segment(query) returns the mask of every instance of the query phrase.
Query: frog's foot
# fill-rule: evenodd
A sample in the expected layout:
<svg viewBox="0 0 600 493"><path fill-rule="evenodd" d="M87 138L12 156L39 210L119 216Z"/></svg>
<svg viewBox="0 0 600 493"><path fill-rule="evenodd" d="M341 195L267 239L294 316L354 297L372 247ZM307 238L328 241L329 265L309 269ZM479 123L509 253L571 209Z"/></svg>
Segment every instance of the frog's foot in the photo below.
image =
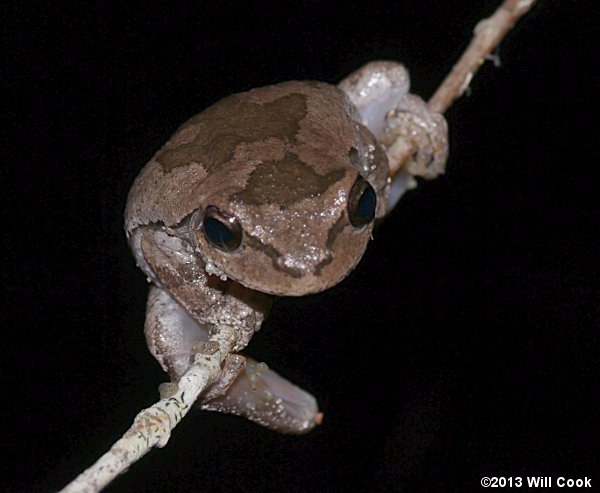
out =
<svg viewBox="0 0 600 493"><path fill-rule="evenodd" d="M317 402L313 396L290 382L272 370L264 363L259 363L247 357L245 366L226 386L221 384L226 377L215 385L222 387L215 392L212 387L202 399L201 405L202 409L240 415L257 423L279 432L300 434L309 431L322 420L322 414L318 410ZM234 357L241 358L238 354Z"/></svg>
<svg viewBox="0 0 600 493"><path fill-rule="evenodd" d="M211 386L201 395L200 399L202 402L218 398L226 394L233 383L244 370L246 365L246 359L242 356L238 354L229 354L224 361L219 380Z"/></svg>
<svg viewBox="0 0 600 493"><path fill-rule="evenodd" d="M385 148L388 157L391 181L387 207L389 213L403 194L417 186L416 177L432 179L443 173L448 154L448 133L446 121L441 114L431 110L423 100L417 96L409 93L410 84L408 71L399 63L388 61L373 61L359 69L340 82L338 87L345 92L356 107L364 123Z"/></svg>
<svg viewBox="0 0 600 493"><path fill-rule="evenodd" d="M197 403L204 409L240 415L274 430L287 433L303 433L308 431L320 422L322 416L319 412L315 398L271 370L263 363L258 363L239 354L230 354L225 360L219 380L205 391ZM186 371L195 352L198 344L208 340L209 327L198 324L166 291L152 286L149 296L145 330L148 345L153 355L170 375L173 382L177 382ZM163 386L166 393L170 386Z"/></svg>

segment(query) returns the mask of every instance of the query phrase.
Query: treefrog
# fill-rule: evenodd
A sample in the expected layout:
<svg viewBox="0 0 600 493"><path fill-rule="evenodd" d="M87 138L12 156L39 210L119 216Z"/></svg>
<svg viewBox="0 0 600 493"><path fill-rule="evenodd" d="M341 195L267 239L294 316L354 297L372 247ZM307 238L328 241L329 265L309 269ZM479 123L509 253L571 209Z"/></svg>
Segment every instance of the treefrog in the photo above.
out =
<svg viewBox="0 0 600 493"><path fill-rule="evenodd" d="M402 65L391 62L370 63L337 86L311 81L290 81L228 96L184 123L141 171L130 190L125 213L125 230L136 261L151 283L144 330L150 351L175 383L187 369L196 343L202 341L220 325L234 327L238 336L233 352L242 351L264 320L275 296L298 296L322 291L341 281L357 265L372 235L374 220L385 216L390 185L386 150L379 141L388 129L385 116L408 94L408 77ZM224 362L221 379L199 398L201 408L239 414L275 430L291 433L307 432L321 419L315 398L265 366L238 354L230 354Z"/></svg>

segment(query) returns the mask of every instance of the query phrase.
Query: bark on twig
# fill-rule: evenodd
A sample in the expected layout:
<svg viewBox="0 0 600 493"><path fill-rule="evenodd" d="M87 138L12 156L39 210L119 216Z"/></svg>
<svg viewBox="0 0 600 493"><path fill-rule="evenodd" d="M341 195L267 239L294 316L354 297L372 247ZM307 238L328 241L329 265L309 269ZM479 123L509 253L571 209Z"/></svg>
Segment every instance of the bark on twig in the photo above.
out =
<svg viewBox="0 0 600 493"><path fill-rule="evenodd" d="M482 19L475 28L473 38L461 57L426 105L430 113L443 113L450 107L452 103L466 91L476 72L490 54L498 45L520 17L529 11L536 0L505 0L490 18ZM403 136L399 136L396 142L387 145L388 155L390 162L390 177L394 178L399 171L407 167L419 149Z"/></svg>
<svg viewBox="0 0 600 493"><path fill-rule="evenodd" d="M64 493L84 492L94 493L99 491L154 447L164 447L168 441L172 430L188 412L198 397L206 388L219 379L222 363L235 345L235 334L233 328L222 326L215 336L195 355L193 363L177 384L172 386L170 395L163 398L152 406L140 412L135 419L132 427L92 466L81 474L61 491ZM473 39L460 59L427 104L431 111L442 113L464 92L478 68L520 17L530 9L535 0L505 0L492 16L481 21L476 27ZM415 150L399 144L395 150L406 163L411 157Z"/></svg>
<svg viewBox="0 0 600 493"><path fill-rule="evenodd" d="M164 447L170 438L171 432L189 411L202 391L220 378L222 363L234 346L236 341L234 329L221 325L217 334L204 344L195 355L193 363L177 384L173 384L170 388L171 392L149 408L142 411L137 415L131 428L94 464L63 489L60 493L94 493L100 491L119 475L125 471L154 447Z"/></svg>
<svg viewBox="0 0 600 493"><path fill-rule="evenodd" d="M455 99L461 96L468 87L474 75L486 58L496 47L521 16L530 10L536 0L505 0L492 16L479 22L475 28L473 39L457 63L429 101L428 106L430 110L440 113L445 112Z"/></svg>

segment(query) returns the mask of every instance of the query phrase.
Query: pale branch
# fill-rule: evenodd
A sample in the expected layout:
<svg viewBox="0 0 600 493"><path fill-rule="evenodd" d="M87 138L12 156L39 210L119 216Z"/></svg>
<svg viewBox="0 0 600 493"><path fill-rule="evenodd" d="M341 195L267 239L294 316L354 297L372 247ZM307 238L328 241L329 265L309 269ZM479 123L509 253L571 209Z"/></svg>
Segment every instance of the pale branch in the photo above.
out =
<svg viewBox="0 0 600 493"><path fill-rule="evenodd" d="M475 28L473 38L464 53L429 101L428 106L430 110L440 113L445 112L455 99L461 96L468 87L474 75L486 58L496 47L521 16L529 11L536 0L505 0L492 16L479 22Z"/></svg>
<svg viewBox="0 0 600 493"><path fill-rule="evenodd" d="M163 391L159 401L137 415L131 428L93 465L82 473L72 482L63 489L60 493L92 493L99 492L114 479L147 453L154 447L165 447L170 437L171 431L189 411L201 392L220 378L222 363L232 350L236 341L235 329L227 326L219 326L214 335L206 342L197 347L191 366L176 384L169 385L168 395Z"/></svg>
<svg viewBox="0 0 600 493"><path fill-rule="evenodd" d="M168 395L163 391L160 400L137 415L131 428L94 464L63 489L60 493L95 493L101 490L154 447L164 447L170 438L171 432L189 411L200 394L220 378L222 364L234 347L236 340L235 329L221 325L213 336L197 350L190 367L177 384L170 385ZM521 16L531 8L535 0L505 0L492 16L481 21L476 27L473 39L460 59L427 104L429 111L442 114L466 89L476 71ZM399 143L388 147L399 163L398 169L418 151L414 146Z"/></svg>
<svg viewBox="0 0 600 493"><path fill-rule="evenodd" d="M390 177L394 178L402 169L410 175L430 179L437 177L443 170L447 155L447 139L440 138L448 131L436 117L445 112L457 98L466 91L475 73L521 16L528 12L536 0L505 0L491 16L480 21L474 29L474 36L459 60L428 102L423 106L427 110L414 111L419 105L408 111L397 111L390 113L390 117L396 117L396 125L403 126L404 130L398 133L388 142L384 142L390 165ZM423 130L429 135L430 145L425 147L414 140ZM430 147L429 152L424 152L426 147ZM418 153L422 154L419 164ZM392 200L391 207L396 203ZM413 187L417 183L413 181Z"/></svg>

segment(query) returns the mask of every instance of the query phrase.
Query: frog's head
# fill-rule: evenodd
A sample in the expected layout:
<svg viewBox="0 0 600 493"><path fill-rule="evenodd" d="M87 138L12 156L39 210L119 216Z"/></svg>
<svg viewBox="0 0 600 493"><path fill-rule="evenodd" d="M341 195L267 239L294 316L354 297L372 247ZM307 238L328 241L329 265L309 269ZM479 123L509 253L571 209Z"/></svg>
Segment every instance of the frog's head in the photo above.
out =
<svg viewBox="0 0 600 493"><path fill-rule="evenodd" d="M352 119L353 108L340 90L327 84L293 82L251 91L238 96L224 130L212 138L213 142L230 144L227 137L235 127L236 148L228 162L219 166L219 173L214 173L204 181L207 189L202 206L191 223L197 248L206 261L231 278L252 289L278 295L300 295L321 291L338 283L353 269L362 256L370 239L375 217L382 215L385 203L387 161L384 153L368 130ZM244 127L248 121L257 123L251 130Z"/></svg>
<svg viewBox="0 0 600 493"><path fill-rule="evenodd" d="M167 227L182 226L183 217L187 218L185 236L206 264L208 271L224 275L251 289L278 295L300 295L321 291L338 283L355 267L365 250L371 234L374 219L385 214L388 166L385 153L370 132L358 122L355 108L343 92L332 85L314 82L289 82L230 96L215 104L186 123L157 154L138 179L130 195L127 228L130 232L137 224L162 222Z"/></svg>
<svg viewBox="0 0 600 493"><path fill-rule="evenodd" d="M220 271L249 288L277 295L300 295L321 291L338 283L353 269L364 253L372 231L378 198L375 190L358 172L348 167L319 175L289 154L279 163L266 162L256 168L248 181L256 184L225 199L220 196L209 198L208 206L195 216L191 222L197 247L206 261L211 263Z"/></svg>

